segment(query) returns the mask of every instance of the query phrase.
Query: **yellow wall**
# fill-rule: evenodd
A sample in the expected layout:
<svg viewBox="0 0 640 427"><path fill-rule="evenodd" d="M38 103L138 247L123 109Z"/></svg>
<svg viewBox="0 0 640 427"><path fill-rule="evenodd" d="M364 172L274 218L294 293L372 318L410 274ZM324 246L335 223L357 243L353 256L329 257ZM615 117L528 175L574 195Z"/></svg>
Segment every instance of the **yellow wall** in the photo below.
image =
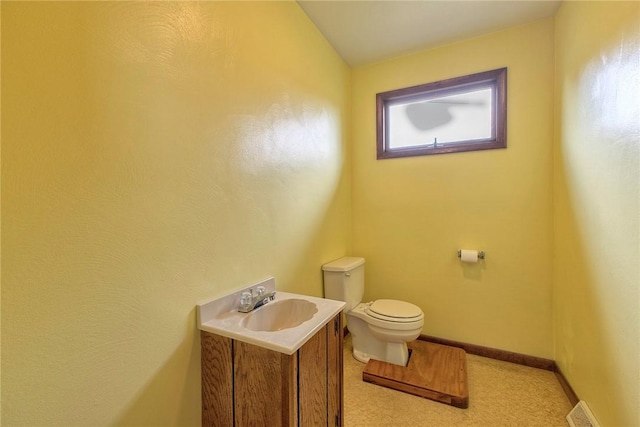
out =
<svg viewBox="0 0 640 427"><path fill-rule="evenodd" d="M554 314L555 360L580 398L586 401L603 426L637 426L640 421L640 214L640 2L564 2L556 17L556 141L554 153Z"/></svg>
<svg viewBox="0 0 640 427"><path fill-rule="evenodd" d="M280 289L322 296L321 264L348 253L350 230L350 163L345 143L350 71L294 2L147 3L93 2L2 3L2 341L2 412L4 425L200 425L199 341L195 321L195 303L273 275Z"/></svg>
<svg viewBox="0 0 640 427"><path fill-rule="evenodd" d="M552 180L551 171L553 99L553 19L542 21L354 70L352 79L353 143L353 253L366 258L366 299L390 297L411 301L421 307L425 314L424 334L544 357L552 358L551 319L551 300ZM508 67L508 149L376 161L375 93L493 69ZM486 263L462 265L455 256L458 248L474 248L486 251Z"/></svg>

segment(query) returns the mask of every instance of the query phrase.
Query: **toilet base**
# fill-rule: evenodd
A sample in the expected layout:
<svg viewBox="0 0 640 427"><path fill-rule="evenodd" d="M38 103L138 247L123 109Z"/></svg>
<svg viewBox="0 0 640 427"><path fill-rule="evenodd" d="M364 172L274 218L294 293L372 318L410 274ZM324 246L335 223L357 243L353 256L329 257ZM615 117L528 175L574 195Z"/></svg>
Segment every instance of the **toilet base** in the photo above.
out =
<svg viewBox="0 0 640 427"><path fill-rule="evenodd" d="M353 310L347 313L347 327L352 335L353 339L352 341L354 358L364 363L368 362L370 358L405 366L408 359L408 352L407 341L411 341L418 337L421 331L422 325L420 324L418 328L407 331L399 331L389 330L385 332L378 327L374 333L370 324L354 313L357 310Z"/></svg>
<svg viewBox="0 0 640 427"><path fill-rule="evenodd" d="M353 349L352 353L354 358L360 362L365 363L370 362L368 361L372 358L369 355L363 352Z"/></svg>
<svg viewBox="0 0 640 427"><path fill-rule="evenodd" d="M407 366L401 366L372 359L368 361L363 372L363 380L368 382L408 393L461 408L468 408L468 389L466 365L466 353L463 349L422 341L415 341L407 344L411 352Z"/></svg>
<svg viewBox="0 0 640 427"><path fill-rule="evenodd" d="M363 363L367 363L372 359L383 361L397 365L406 366L409 358L407 343L402 342L400 343L382 343L379 347L377 354L369 354L359 350L354 347L352 355L355 359Z"/></svg>

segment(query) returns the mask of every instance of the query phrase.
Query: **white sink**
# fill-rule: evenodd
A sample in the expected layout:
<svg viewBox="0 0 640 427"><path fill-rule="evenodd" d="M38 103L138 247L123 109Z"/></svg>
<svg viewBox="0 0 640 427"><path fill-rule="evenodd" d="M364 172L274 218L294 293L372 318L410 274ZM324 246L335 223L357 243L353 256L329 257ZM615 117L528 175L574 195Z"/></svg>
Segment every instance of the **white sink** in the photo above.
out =
<svg viewBox="0 0 640 427"><path fill-rule="evenodd" d="M294 298L290 299L278 300L263 306L248 314L242 322L242 326L253 331L278 331L295 327L313 318L314 314L318 312L316 304L305 299Z"/></svg>
<svg viewBox="0 0 640 427"><path fill-rule="evenodd" d="M249 313L238 312L241 294L262 285L267 293L275 290L275 278L270 278L263 281L197 305L198 326L200 330L212 333L290 355L294 353L322 328L337 314L341 312L346 304L339 301L303 295L277 291L274 300Z"/></svg>

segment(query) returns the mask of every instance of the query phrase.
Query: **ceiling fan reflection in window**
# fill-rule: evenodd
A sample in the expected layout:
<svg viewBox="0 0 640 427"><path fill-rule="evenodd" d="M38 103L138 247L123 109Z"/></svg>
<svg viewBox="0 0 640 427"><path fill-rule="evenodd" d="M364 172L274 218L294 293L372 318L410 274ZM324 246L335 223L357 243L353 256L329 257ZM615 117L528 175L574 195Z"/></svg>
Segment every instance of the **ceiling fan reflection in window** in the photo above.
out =
<svg viewBox="0 0 640 427"><path fill-rule="evenodd" d="M454 113L458 115L464 115L467 108L471 108L490 109L490 99L485 99L491 96L490 89L480 91L480 97L477 93L451 96L407 104L405 108L405 113L407 117L416 130L423 131L433 129L450 123L454 118L451 110L455 109Z"/></svg>

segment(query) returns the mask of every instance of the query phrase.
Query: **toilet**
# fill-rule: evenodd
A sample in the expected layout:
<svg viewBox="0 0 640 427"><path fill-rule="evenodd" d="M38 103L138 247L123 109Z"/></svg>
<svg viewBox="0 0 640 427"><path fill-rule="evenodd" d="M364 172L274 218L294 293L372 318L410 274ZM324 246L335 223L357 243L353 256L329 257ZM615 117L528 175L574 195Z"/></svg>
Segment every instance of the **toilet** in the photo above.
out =
<svg viewBox="0 0 640 427"><path fill-rule="evenodd" d="M353 354L355 359L365 363L371 358L399 365L406 366L409 358L407 343L416 339L421 334L424 323L424 314L420 308L413 304L402 301L390 299L382 299L370 302L362 302L364 291L364 258L358 257L344 257L326 264L322 266L324 279L325 298L343 301L347 303L344 309L347 321L347 327L352 336Z"/></svg>

